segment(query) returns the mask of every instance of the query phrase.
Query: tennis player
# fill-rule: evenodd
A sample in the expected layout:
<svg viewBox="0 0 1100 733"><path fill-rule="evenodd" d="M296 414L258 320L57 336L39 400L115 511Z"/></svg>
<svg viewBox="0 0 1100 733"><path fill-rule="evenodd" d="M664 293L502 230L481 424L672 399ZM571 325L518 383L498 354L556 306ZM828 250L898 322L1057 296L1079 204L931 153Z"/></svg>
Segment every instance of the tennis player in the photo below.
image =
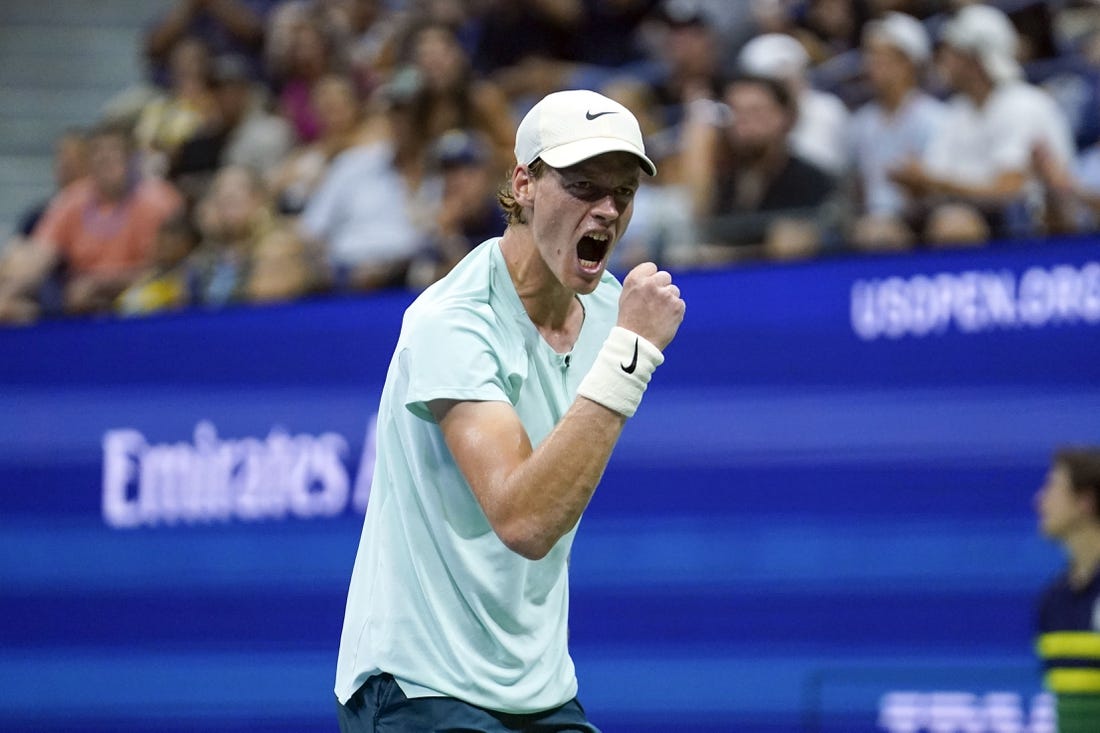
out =
<svg viewBox="0 0 1100 733"><path fill-rule="evenodd" d="M509 221L504 235L482 243L408 308L388 372L378 415L378 455L364 526L350 584L335 685L341 731L595 731L577 699L577 678L567 647L568 559L579 520L599 482L615 444L684 318L685 305L670 275L649 262L635 267L620 284L606 269L611 252L628 227L641 174L655 175L633 113L594 91L564 91L545 96L521 121L515 143L516 165L498 196Z"/></svg>

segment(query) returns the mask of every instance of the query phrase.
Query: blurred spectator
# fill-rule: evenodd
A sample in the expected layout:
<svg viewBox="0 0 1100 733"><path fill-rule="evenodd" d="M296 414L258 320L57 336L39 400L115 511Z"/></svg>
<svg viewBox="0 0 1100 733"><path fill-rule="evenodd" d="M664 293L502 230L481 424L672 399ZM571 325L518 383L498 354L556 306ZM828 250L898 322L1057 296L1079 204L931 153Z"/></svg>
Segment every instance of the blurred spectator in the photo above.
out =
<svg viewBox="0 0 1100 733"><path fill-rule="evenodd" d="M756 31L752 36L779 33L788 33L794 29L794 20L798 10L801 6L801 0L750 0L751 13Z"/></svg>
<svg viewBox="0 0 1100 733"><path fill-rule="evenodd" d="M597 89L614 76L628 74L647 74L653 63L642 31L660 7L662 0L581 0L582 9L575 29L572 34L572 49L567 60L572 63L568 75L561 84L565 88Z"/></svg>
<svg viewBox="0 0 1100 733"><path fill-rule="evenodd" d="M368 117L366 137L363 143L344 152L335 159L298 219L299 233L310 245L323 253L324 263L337 289L368 290L404 284L410 262L419 253L430 215L439 197L424 185L425 140L420 134L407 94L402 89L384 88L382 99L383 108ZM426 195L428 200L420 204L419 199Z"/></svg>
<svg viewBox="0 0 1100 733"><path fill-rule="evenodd" d="M481 13L481 31L473 58L478 75L498 82L510 100L536 97L561 88L572 69L574 35L582 19L583 7L582 0L532 0L523 4L512 0L484 0Z"/></svg>
<svg viewBox="0 0 1100 733"><path fill-rule="evenodd" d="M495 159L485 140L479 134L461 130L451 130L441 135L432 152L432 160L441 173L441 200L436 210L434 228L427 237L424 251L418 256L409 273L410 285L418 289L425 287L444 275L476 246L488 239L504 234L505 220L496 198L500 177Z"/></svg>
<svg viewBox="0 0 1100 733"><path fill-rule="evenodd" d="M237 55L245 59L250 78L256 81L263 79L261 56L264 34L264 25L267 14L278 4L279 0L177 0L172 7L152 24L145 37L145 51L154 81L161 86L169 86L168 60L171 52L178 41L187 36L197 37L204 42L212 56Z"/></svg>
<svg viewBox="0 0 1100 733"><path fill-rule="evenodd" d="M934 244L973 243L1034 233L1041 216L1034 211L1042 196L1031 175L1032 151L1042 144L1060 165L1068 164L1074 150L1068 123L1048 94L1022 80L1022 71L1016 59L1017 34L1002 11L987 5L969 5L961 9L943 28L939 62L945 81L954 92L943 124L922 161L912 160L892 172L892 180L906 188L928 213L922 238Z"/></svg>
<svg viewBox="0 0 1100 733"><path fill-rule="evenodd" d="M369 94L384 82L385 76L392 71L398 14L388 9L386 0L322 0L330 25L337 30L352 75L359 89L365 94ZM453 0L448 3L435 3L434 5L447 4L454 7L454 13L465 13L467 2L463 0ZM433 18L443 10L432 11L433 4L428 4L429 10L423 11ZM449 17L456 22L460 19Z"/></svg>
<svg viewBox="0 0 1100 733"><path fill-rule="evenodd" d="M192 293L195 286L193 270L188 259L199 243L199 234L186 214L180 213L164 221L157 234L152 264L138 276L136 280L119 295L115 302L115 308L120 315L134 316L181 309L191 305Z"/></svg>
<svg viewBox="0 0 1100 733"><path fill-rule="evenodd" d="M1034 170L1043 186L1045 207L1044 229L1047 234L1063 234L1100 229L1100 143L1095 143L1084 150L1067 166L1044 144L1040 143L1034 147L1032 158Z"/></svg>
<svg viewBox="0 0 1100 733"><path fill-rule="evenodd" d="M812 87L807 76L810 58L800 42L790 35L778 33L760 35L747 43L739 56L740 69L744 74L772 78L787 85L796 103L797 120L791 132L792 148L799 156L834 175L841 173L846 165L846 146L850 113L842 101L835 95Z"/></svg>
<svg viewBox="0 0 1100 733"><path fill-rule="evenodd" d="M574 39L574 58L578 63L623 72L627 67L645 60L639 30L642 24L661 5L661 0L582 0L583 10L578 29Z"/></svg>
<svg viewBox="0 0 1100 733"><path fill-rule="evenodd" d="M1074 3L1064 3L1054 8L1043 7L1039 10L1045 14L1053 14L1052 22L1044 30L1051 35L1055 52L1048 58L1031 59L1024 65L1027 77L1044 88L1054 98L1069 120L1078 149L1086 147L1100 138L1100 10L1094 4L1089 7L1073 7Z"/></svg>
<svg viewBox="0 0 1100 733"><path fill-rule="evenodd" d="M244 299L253 303L276 303L296 300L314 292L322 285L312 257L305 243L290 229L281 227L268 232L258 243L253 253L243 288Z"/></svg>
<svg viewBox="0 0 1100 733"><path fill-rule="evenodd" d="M515 122L509 100L496 83L475 76L468 56L458 41L453 29L440 23L430 22L413 26L410 30L403 55L409 64L400 69L391 88L393 93L402 96L402 104L407 105L415 135L422 139L425 151L448 130L458 129L476 130L486 138L496 168L503 174L513 161Z"/></svg>
<svg viewBox="0 0 1100 733"><path fill-rule="evenodd" d="M353 81L348 76L330 75L319 80L313 90L313 106L317 110L320 127L318 139L296 147L272 175L271 191L280 213L294 215L300 213L335 157L364 139L364 111Z"/></svg>
<svg viewBox="0 0 1100 733"><path fill-rule="evenodd" d="M791 4L792 0L743 0L739 2L730 2L726 0L665 0L670 5L679 4L697 8L720 39L720 67L727 72L736 69L738 55L744 44L754 36L769 32L782 30L782 27L771 25L774 12L779 11L786 17L786 5Z"/></svg>
<svg viewBox="0 0 1100 733"><path fill-rule="evenodd" d="M79 314L107 311L115 297L133 281L150 260L157 231L162 221L179 209L183 200L172 186L158 179L141 179L128 130L111 127L99 127L88 136L89 177L76 180L56 195L32 234L33 246L15 248L0 274L0 320L28 321L37 317L45 304L47 311L59 310ZM60 292L57 296L44 294L42 289L60 271Z"/></svg>
<svg viewBox="0 0 1100 733"><path fill-rule="evenodd" d="M180 145L213 121L217 110L211 83L211 61L207 49L200 39L184 36L173 47L170 55L169 88L159 93L141 108L134 131L135 140L143 154L143 168L148 174L165 175Z"/></svg>
<svg viewBox="0 0 1100 733"><path fill-rule="evenodd" d="M199 202L196 213L203 240L193 256L197 273L197 302L210 307L219 307L243 301L246 296L245 287L255 251L265 237L280 226L263 182L257 172L241 166L227 166L218 172L206 196Z"/></svg>
<svg viewBox="0 0 1100 733"><path fill-rule="evenodd" d="M245 166L266 175L282 162L293 145L293 132L284 120L265 111L260 90L250 79L243 61L240 57L227 56L215 60L212 79L217 110L216 119L181 146L168 175L195 200L201 195L213 174L220 168L228 165Z"/></svg>
<svg viewBox="0 0 1100 733"><path fill-rule="evenodd" d="M999 3L1000 7L1005 10L1018 33L1019 41L1018 58L1024 67L1042 63L1058 57L1060 53L1053 23L1056 6L1064 4L1064 0L1056 0L1052 2L1045 0L1014 0L1010 3Z"/></svg>
<svg viewBox="0 0 1100 733"><path fill-rule="evenodd" d="M54 145L53 160L54 195L88 173L88 144L84 131L76 129L69 129L62 133L57 139ZM28 239L48 207L50 198L34 204L20 215L15 232L15 238L19 240ZM20 242L12 242L12 246Z"/></svg>
<svg viewBox="0 0 1100 733"><path fill-rule="evenodd" d="M53 168L55 193L45 200L35 203L19 216L16 229L0 251L0 322L29 322L38 317L40 309L36 289L39 278L37 271L41 257L38 247L30 238L50 204L60 191L87 175L88 169L87 139L81 130L71 129L61 134L54 146Z"/></svg>
<svg viewBox="0 0 1100 733"><path fill-rule="evenodd" d="M297 11L288 14L285 31L285 46L280 53L269 57L270 73L276 93L277 107L282 117L290 122L299 142L312 142L319 134L321 124L312 99L312 89L316 82L326 75L344 72L346 68L345 57L334 30L325 23L324 16L312 6L296 4L288 7Z"/></svg>
<svg viewBox="0 0 1100 733"><path fill-rule="evenodd" d="M685 103L699 96L712 97L720 96L724 79L721 40L716 30L702 10L690 4L678 3L666 3L660 16L660 35L656 42L655 52L659 60L658 70L652 81L656 101L661 107L661 117L666 124L675 125L681 123Z"/></svg>
<svg viewBox="0 0 1100 733"><path fill-rule="evenodd" d="M931 55L931 44L923 25L911 16L890 12L866 25L862 47L865 71L874 98L855 113L851 125L853 165L856 181L856 209L859 214L848 239L855 246L866 249L897 249L914 245L915 236L907 219L912 205L905 190L889 179L890 170L912 158L922 158L941 124L945 113L944 104L921 89L920 84L923 70Z"/></svg>
<svg viewBox="0 0 1100 733"><path fill-rule="evenodd" d="M790 150L788 139L798 111L788 85L767 77L737 77L726 86L725 99L732 114L725 121L699 100L691 106L685 131L683 169L691 195L693 212L702 222L698 263L718 263L762 255L778 258L801 257L817 252L823 244L826 208L837 188L833 177Z"/></svg>
<svg viewBox="0 0 1100 733"><path fill-rule="evenodd" d="M810 65L815 66L859 47L863 26L870 17L867 0L805 0L803 9L799 16L792 32L807 51Z"/></svg>

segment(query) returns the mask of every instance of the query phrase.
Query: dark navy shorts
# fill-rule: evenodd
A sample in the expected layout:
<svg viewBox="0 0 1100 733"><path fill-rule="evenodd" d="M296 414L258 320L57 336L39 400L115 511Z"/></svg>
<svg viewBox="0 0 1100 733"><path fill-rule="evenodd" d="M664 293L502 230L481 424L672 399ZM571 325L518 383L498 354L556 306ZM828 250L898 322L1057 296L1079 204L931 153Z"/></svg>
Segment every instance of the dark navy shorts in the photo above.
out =
<svg viewBox="0 0 1100 733"><path fill-rule="evenodd" d="M598 729L587 721L584 711L576 698L561 706L544 712L525 714L509 714L487 710L452 698L436 697L408 699L390 674L383 674L370 677L345 705L337 702L340 733L599 733Z"/></svg>

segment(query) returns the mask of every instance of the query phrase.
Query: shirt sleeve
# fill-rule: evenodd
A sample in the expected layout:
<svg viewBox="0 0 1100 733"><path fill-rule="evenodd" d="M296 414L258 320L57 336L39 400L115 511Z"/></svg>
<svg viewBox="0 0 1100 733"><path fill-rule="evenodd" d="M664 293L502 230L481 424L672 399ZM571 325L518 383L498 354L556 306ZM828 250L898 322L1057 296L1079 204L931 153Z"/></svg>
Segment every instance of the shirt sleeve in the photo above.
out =
<svg viewBox="0 0 1100 733"><path fill-rule="evenodd" d="M491 401L511 402L509 385L514 381L503 365L499 347L494 342L491 320L466 310L454 309L422 314L412 323L399 356L401 367L407 374L407 391L404 397L404 405L416 416L430 421L434 419L427 405L434 400Z"/></svg>

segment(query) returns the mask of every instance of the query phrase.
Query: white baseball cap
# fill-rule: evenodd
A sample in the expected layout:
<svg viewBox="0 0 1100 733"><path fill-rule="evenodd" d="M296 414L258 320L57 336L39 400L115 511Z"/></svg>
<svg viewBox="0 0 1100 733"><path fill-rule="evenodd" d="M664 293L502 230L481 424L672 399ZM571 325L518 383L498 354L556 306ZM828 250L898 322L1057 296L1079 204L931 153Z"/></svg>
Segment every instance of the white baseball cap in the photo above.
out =
<svg viewBox="0 0 1100 733"><path fill-rule="evenodd" d="M543 98L524 116L517 130L515 152L518 164L528 165L540 157L547 165L556 168L565 168L601 154L618 151L631 153L639 158L642 169L651 176L656 174L656 165L645 155L644 144L638 121L626 107L598 93L587 90L569 90L552 93Z"/></svg>
<svg viewBox="0 0 1100 733"><path fill-rule="evenodd" d="M864 32L864 39L877 38L888 44L902 53L916 66L921 66L927 62L931 55L931 43L924 25L914 17L900 12L887 12L881 18L867 22Z"/></svg>
<svg viewBox="0 0 1100 733"><path fill-rule="evenodd" d="M972 54L978 58L988 74L996 83L1019 78L1024 74L1016 56L1019 40L1015 28L1005 13L997 8L986 5L969 5L962 8L945 24L941 38L943 42L961 51Z"/></svg>
<svg viewBox="0 0 1100 733"><path fill-rule="evenodd" d="M810 64L810 58L803 45L793 36L783 33L766 33L753 38L744 45L738 56L738 64L741 70L748 74L782 80L803 75Z"/></svg>

